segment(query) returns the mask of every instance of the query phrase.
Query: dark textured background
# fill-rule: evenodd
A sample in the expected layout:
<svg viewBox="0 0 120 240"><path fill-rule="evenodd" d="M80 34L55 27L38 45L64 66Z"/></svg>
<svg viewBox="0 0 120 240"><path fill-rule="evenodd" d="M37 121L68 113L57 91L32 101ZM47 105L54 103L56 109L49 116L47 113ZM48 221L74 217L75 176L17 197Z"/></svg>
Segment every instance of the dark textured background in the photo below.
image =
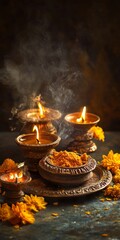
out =
<svg viewBox="0 0 120 240"><path fill-rule="evenodd" d="M64 114L69 112L78 111L85 105L87 106L87 111L98 114L101 119L100 125L106 130L120 130L120 82L119 78L120 72L120 0L97 0L71 1L65 0L57 1L53 0L49 1L36 0L32 1L1 0L0 3L0 131L15 129L15 125L11 118L18 109L22 109L29 106L31 96L41 94L47 106L53 107L58 109Z"/></svg>

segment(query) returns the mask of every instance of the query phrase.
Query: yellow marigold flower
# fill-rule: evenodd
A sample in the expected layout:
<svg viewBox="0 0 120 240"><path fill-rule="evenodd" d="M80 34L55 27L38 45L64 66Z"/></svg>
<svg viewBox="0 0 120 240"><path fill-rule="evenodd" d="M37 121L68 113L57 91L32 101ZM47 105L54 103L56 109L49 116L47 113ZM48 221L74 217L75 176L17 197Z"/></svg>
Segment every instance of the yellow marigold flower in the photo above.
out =
<svg viewBox="0 0 120 240"><path fill-rule="evenodd" d="M115 198L118 199L120 198L120 183L116 183L118 184L114 184L113 186L108 186L105 191L104 195L106 196L110 196Z"/></svg>
<svg viewBox="0 0 120 240"><path fill-rule="evenodd" d="M102 158L101 164L102 166L108 170L109 170L114 174L119 170L120 166L120 154L116 153L114 153L111 149L106 157L106 155L104 155L102 156L103 160Z"/></svg>
<svg viewBox="0 0 120 240"><path fill-rule="evenodd" d="M116 183L120 183L120 169L118 170L117 170L113 178L113 181Z"/></svg>
<svg viewBox="0 0 120 240"><path fill-rule="evenodd" d="M13 216L14 218L14 214L13 211L12 211L10 206L6 203L2 204L2 206L0 208L0 220L5 221L10 220Z"/></svg>
<svg viewBox="0 0 120 240"><path fill-rule="evenodd" d="M102 128L98 126L93 126L90 130L90 132L93 132L93 137L101 141L104 141L105 139L105 137L104 132Z"/></svg>
<svg viewBox="0 0 120 240"><path fill-rule="evenodd" d="M48 204L45 202L43 197L39 197L31 195L32 196L25 195L25 202L17 202L16 204L12 204L11 208L7 203L0 205L0 220L4 221L8 221L7 220L12 224L17 227L21 225L21 224L25 224L29 223L31 224L35 222L35 218L33 213L32 211L36 212L38 211L46 208L46 204Z"/></svg>
<svg viewBox="0 0 120 240"><path fill-rule="evenodd" d="M26 195L25 194L24 201L26 202L28 209L34 211L34 212L38 212L39 211L36 206L34 202L32 201L30 196Z"/></svg>
<svg viewBox="0 0 120 240"><path fill-rule="evenodd" d="M34 211L38 211L43 209L47 209L46 208L47 203L45 202L44 197L37 197L36 195L34 196L31 194L30 196L26 195L25 194L24 200L26 203L29 209L33 210Z"/></svg>
<svg viewBox="0 0 120 240"><path fill-rule="evenodd" d="M12 204L12 210L14 211L15 215L17 215L19 218L20 216L21 211L26 211L27 209L27 205L25 203L21 202L17 202L15 206L15 204Z"/></svg>
<svg viewBox="0 0 120 240"><path fill-rule="evenodd" d="M25 203L21 202L17 202L16 205L12 204L12 209L15 214L21 221L21 223L25 224L28 223L34 223L35 219L33 213L29 211L27 205Z"/></svg>

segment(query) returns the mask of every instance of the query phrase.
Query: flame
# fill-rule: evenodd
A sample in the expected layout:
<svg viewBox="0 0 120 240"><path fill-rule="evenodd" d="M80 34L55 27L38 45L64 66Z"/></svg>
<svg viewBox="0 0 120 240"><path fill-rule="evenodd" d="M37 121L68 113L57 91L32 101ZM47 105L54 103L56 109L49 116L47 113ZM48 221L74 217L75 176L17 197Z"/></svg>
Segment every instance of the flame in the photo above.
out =
<svg viewBox="0 0 120 240"><path fill-rule="evenodd" d="M37 103L39 109L40 117L43 118L44 116L44 112L45 110L43 106L44 102L42 100L41 95L39 95L37 96L33 98L32 98L35 103Z"/></svg>
<svg viewBox="0 0 120 240"><path fill-rule="evenodd" d="M19 171L15 174L16 178L18 178L19 179L23 177L23 171Z"/></svg>
<svg viewBox="0 0 120 240"><path fill-rule="evenodd" d="M81 116L81 117L76 120L78 123L84 123L85 122L86 114L86 106L84 106Z"/></svg>
<svg viewBox="0 0 120 240"><path fill-rule="evenodd" d="M39 130L36 124L35 126L34 124L33 131L36 131L36 139L38 142L39 143L40 143L39 138Z"/></svg>
<svg viewBox="0 0 120 240"><path fill-rule="evenodd" d="M16 171L18 172L10 173L9 176L10 181L11 180L15 180L16 182L20 182L22 179L23 175L23 171Z"/></svg>
<svg viewBox="0 0 120 240"><path fill-rule="evenodd" d="M38 105L40 116L41 118L44 117L44 109L43 105L39 102L37 103Z"/></svg>
<svg viewBox="0 0 120 240"><path fill-rule="evenodd" d="M11 180L15 179L15 174L11 173L10 172L9 177Z"/></svg>

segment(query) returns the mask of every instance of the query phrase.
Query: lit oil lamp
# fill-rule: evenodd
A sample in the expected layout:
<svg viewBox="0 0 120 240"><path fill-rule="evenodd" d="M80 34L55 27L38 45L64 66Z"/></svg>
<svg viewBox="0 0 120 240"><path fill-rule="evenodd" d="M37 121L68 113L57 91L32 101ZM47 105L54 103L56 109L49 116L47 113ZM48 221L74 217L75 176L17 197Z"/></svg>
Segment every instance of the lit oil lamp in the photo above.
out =
<svg viewBox="0 0 120 240"><path fill-rule="evenodd" d="M57 129L53 126L52 122L60 118L61 117L61 113L57 110L50 108L48 108L44 107L42 102L40 96L37 96L34 100L35 103L37 103L37 108L35 108L24 110L18 113L17 117L23 122L21 123L25 123L25 129L28 133L30 131L31 127L33 127L34 124L39 124L39 128L44 132L55 134L57 133Z"/></svg>
<svg viewBox="0 0 120 240"><path fill-rule="evenodd" d="M37 125L34 125L33 130L37 133L31 133L19 135L16 139L16 143L20 146L23 153L23 155L25 159L25 163L30 171L38 171L38 164L40 160L41 159L47 155L50 151L58 145L61 139L60 137L55 134L51 134L46 132L39 132L39 129Z"/></svg>
<svg viewBox="0 0 120 240"><path fill-rule="evenodd" d="M74 130L72 135L73 141L71 141L68 147L69 150L78 151L76 152L82 153L87 152L85 153L94 152L97 148L96 144L92 141L93 137L93 133L90 131L88 131L100 121L100 117L94 114L90 113L86 113L86 107L84 107L82 112L76 112L68 114L65 117L65 121L67 122L68 126L72 126Z"/></svg>
<svg viewBox="0 0 120 240"><path fill-rule="evenodd" d="M21 169L17 169L17 170L6 173L0 176L0 180L2 188L2 189L4 192L4 201L10 204L20 201L23 201L24 194L23 190L23 186L32 180L29 174L25 171Z"/></svg>

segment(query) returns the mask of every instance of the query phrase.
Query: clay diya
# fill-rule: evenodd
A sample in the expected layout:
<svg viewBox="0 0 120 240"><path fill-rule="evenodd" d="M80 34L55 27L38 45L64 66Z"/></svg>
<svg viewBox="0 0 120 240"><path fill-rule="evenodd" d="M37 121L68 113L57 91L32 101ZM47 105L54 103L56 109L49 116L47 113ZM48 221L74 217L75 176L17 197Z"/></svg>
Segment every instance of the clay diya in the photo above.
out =
<svg viewBox="0 0 120 240"><path fill-rule="evenodd" d="M72 186L79 185L88 180L93 176L93 172L92 172L96 167L96 161L90 156L88 156L88 159L86 163L82 165L75 167L64 167L53 165L53 163L51 161L50 155L47 156L39 162L39 172L43 179L48 181L51 183L59 185L63 185L67 187L70 186Z"/></svg>
<svg viewBox="0 0 120 240"><path fill-rule="evenodd" d="M65 120L67 124L68 127L72 127L73 128L72 139L73 139L70 143L68 147L68 149L72 151L76 151L80 153L84 153L84 152L88 153L90 152L94 152L97 148L96 144L92 141L93 137L93 133L90 131L91 127L95 126L100 120L100 117L92 113L86 113L86 107L84 107L82 112L76 112L68 114L65 116Z"/></svg>
<svg viewBox="0 0 120 240"><path fill-rule="evenodd" d="M24 130L27 132L30 132L30 130L33 126L35 124L39 125L40 130L43 132L52 133L50 134L55 134L57 133L57 129L56 128L53 124L53 120L54 121L58 120L61 116L61 114L58 110L50 108L48 108L44 107L42 102L40 96L37 96L34 101L37 103L38 108L27 109L22 111L18 113L17 117L19 118L22 123L26 123L25 124Z"/></svg>
<svg viewBox="0 0 120 240"><path fill-rule="evenodd" d="M30 177L29 173L26 173L19 169L18 170L9 172L10 173L6 173L0 176L0 180L3 192L4 190L5 192L4 197L4 201L10 204L18 202L23 201L24 194L23 190L23 186L29 182L31 181L31 177Z"/></svg>
<svg viewBox="0 0 120 240"><path fill-rule="evenodd" d="M25 163L30 171L38 171L38 166L39 160L46 156L50 151L58 145L61 139L60 137L55 134L52 134L43 132L39 133L39 131L36 125L35 126L37 131L36 133L38 134L32 133L19 135L16 139L16 142L22 150L25 161Z"/></svg>

